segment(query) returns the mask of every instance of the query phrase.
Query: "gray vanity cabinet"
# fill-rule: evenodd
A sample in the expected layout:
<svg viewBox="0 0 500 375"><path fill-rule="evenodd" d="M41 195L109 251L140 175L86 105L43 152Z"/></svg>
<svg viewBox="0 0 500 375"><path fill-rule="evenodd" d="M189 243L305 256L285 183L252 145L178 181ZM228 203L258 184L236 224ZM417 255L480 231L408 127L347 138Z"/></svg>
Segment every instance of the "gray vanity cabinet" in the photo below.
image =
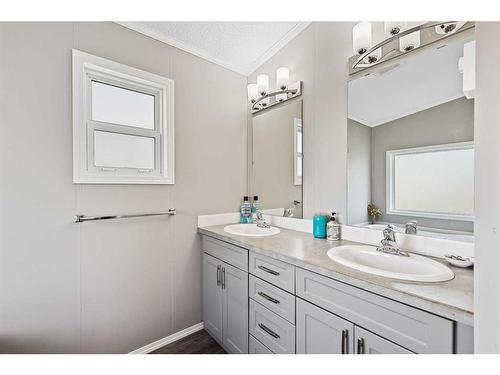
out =
<svg viewBox="0 0 500 375"><path fill-rule="evenodd" d="M203 257L203 317L204 327L228 352L239 354L248 353L248 273L218 259L204 252Z"/></svg>
<svg viewBox="0 0 500 375"><path fill-rule="evenodd" d="M223 346L232 353L236 353L241 354L248 353L248 273L223 262L222 269L222 279L223 301L222 308L223 330Z"/></svg>
<svg viewBox="0 0 500 375"><path fill-rule="evenodd" d="M400 346L391 342L364 329L357 326L355 326L354 331L354 353L359 354L411 354L413 353Z"/></svg>
<svg viewBox="0 0 500 375"><path fill-rule="evenodd" d="M220 342L222 342L223 307L222 289L220 285L221 269L221 261L207 254L203 254L203 315L204 327L211 335L214 338Z"/></svg>
<svg viewBox="0 0 500 375"><path fill-rule="evenodd" d="M347 354L352 353L354 333L354 325L346 320L339 317L309 303L297 298L296 305L296 349L298 354Z"/></svg>

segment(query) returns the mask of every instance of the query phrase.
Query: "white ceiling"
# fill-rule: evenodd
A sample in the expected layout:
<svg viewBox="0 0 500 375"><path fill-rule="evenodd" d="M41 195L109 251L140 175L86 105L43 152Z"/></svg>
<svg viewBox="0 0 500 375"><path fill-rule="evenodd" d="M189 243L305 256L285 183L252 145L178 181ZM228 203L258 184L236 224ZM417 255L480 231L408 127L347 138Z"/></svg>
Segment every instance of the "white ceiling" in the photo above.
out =
<svg viewBox="0 0 500 375"><path fill-rule="evenodd" d="M249 75L308 26L311 22L118 22L124 26L181 49L246 76Z"/></svg>
<svg viewBox="0 0 500 375"><path fill-rule="evenodd" d="M458 98L464 95L462 89L462 75L459 71L458 66L459 59L463 54L463 47L464 41L459 41L447 45L441 48L431 49L421 52L400 60L395 64L382 68L370 75L349 82L348 117L351 119L371 127L377 126L385 123L435 106Z"/></svg>

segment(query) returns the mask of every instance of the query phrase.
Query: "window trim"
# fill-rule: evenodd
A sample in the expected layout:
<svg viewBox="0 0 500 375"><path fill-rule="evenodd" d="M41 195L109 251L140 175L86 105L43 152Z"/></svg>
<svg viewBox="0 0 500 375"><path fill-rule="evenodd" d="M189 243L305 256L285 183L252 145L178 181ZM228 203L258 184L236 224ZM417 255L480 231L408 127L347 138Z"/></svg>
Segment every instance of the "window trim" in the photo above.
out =
<svg viewBox="0 0 500 375"><path fill-rule="evenodd" d="M395 163L395 157L400 155L421 153L438 152L453 150L463 150L474 149L474 141L469 142L464 142L418 147L386 151L386 214L393 215L408 216L439 219L466 221L474 221L474 215L432 212L395 209L394 179Z"/></svg>
<svg viewBox="0 0 500 375"><path fill-rule="evenodd" d="M72 53L73 109L73 183L104 184L174 184L175 165L174 124L174 81L170 79L74 49ZM91 80L152 95L155 97L155 129L149 129L119 124L114 124L92 120L91 113ZM108 168L96 167L91 164L93 157L93 130L113 131L121 134L151 137L155 138L155 168L154 172L132 168Z"/></svg>

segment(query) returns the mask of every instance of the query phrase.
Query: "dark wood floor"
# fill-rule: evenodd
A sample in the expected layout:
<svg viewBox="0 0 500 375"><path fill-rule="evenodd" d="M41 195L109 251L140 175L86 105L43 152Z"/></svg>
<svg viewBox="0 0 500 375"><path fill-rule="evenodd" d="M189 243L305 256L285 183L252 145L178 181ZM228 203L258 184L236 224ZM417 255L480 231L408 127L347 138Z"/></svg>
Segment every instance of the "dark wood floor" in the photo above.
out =
<svg viewBox="0 0 500 375"><path fill-rule="evenodd" d="M200 330L175 342L160 348L150 353L151 354L226 354L223 348L204 330Z"/></svg>

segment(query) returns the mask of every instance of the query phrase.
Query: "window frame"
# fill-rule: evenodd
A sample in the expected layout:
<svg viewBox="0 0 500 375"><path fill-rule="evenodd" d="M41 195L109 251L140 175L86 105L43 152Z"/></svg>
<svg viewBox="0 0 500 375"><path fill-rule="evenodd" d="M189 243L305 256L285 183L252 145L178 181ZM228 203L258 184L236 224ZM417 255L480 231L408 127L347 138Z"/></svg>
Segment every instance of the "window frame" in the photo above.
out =
<svg viewBox="0 0 500 375"><path fill-rule="evenodd" d="M403 210L395 208L395 157L401 155L448 151L455 150L466 150L470 149L474 150L474 141L464 142L418 147L386 151L386 214L394 215L420 217L427 218L466 221L474 221L474 215L466 214L445 213L410 210Z"/></svg>
<svg viewBox="0 0 500 375"><path fill-rule="evenodd" d="M170 79L74 49L72 54L73 108L73 183L108 184L174 184L175 162L174 127L174 81ZM154 129L149 129L127 125L117 124L98 121L92 119L92 80L105 84L154 96ZM94 131L101 131L127 135L154 138L155 151L154 169L96 166L94 162Z"/></svg>

